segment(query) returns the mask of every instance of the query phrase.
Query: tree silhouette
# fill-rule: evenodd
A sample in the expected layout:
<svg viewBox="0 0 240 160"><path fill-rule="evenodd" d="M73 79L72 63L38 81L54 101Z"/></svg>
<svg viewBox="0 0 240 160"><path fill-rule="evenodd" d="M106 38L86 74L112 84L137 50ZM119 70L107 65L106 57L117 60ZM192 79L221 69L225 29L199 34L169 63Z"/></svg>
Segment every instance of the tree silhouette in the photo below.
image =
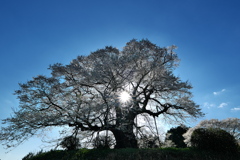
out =
<svg viewBox="0 0 240 160"><path fill-rule="evenodd" d="M93 132L108 131L114 135L116 142L116 148L137 147L136 135L133 129L138 129L142 127L137 123L137 117L144 114L150 117L156 117L161 116L167 118L172 118L178 120L183 120L189 117L195 118L203 115L199 107L191 100L192 95L189 90L193 87L187 82L180 81L180 78L173 75L173 71L178 65L179 60L177 55L172 51L177 47L173 46L166 48L162 48L152 43L148 40L131 40L121 51L113 47L107 47L96 51L87 56L80 56L72 60L70 64L64 65L59 63L49 66L52 76L48 77L40 75L25 83L20 84L20 89L15 91L15 93L20 101L19 109L15 111L13 116L2 121L8 126L2 128L0 134L0 141L10 147L19 144L47 127L62 126L66 126L73 127L77 130Z"/></svg>

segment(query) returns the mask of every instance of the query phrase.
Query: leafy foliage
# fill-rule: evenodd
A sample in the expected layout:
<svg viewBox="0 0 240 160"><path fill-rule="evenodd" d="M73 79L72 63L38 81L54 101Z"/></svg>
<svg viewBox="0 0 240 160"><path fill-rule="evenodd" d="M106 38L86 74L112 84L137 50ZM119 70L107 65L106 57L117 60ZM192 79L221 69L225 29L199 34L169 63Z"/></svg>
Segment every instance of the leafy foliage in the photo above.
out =
<svg viewBox="0 0 240 160"><path fill-rule="evenodd" d="M208 128L212 127L210 128L217 128L222 129L226 131L235 137L236 140L240 139L240 119L236 118L228 118L226 119L220 120L216 119L206 120L200 122L199 126Z"/></svg>
<svg viewBox="0 0 240 160"><path fill-rule="evenodd" d="M22 158L22 160L28 160L34 157L35 156L34 153L31 152L27 154L27 155Z"/></svg>
<svg viewBox="0 0 240 160"><path fill-rule="evenodd" d="M194 131L191 137L191 142L192 146L200 149L217 151L228 152L232 153L236 153L238 149L238 146L234 137L227 132L221 129L211 128L199 128L195 130Z"/></svg>
<svg viewBox="0 0 240 160"><path fill-rule="evenodd" d="M240 119L236 118L229 118L221 120L216 119L204 120L199 123L199 124L192 128L191 128L183 135L185 139L184 142L191 146L190 139L191 141L191 136L194 131L195 130L199 128L213 128L222 129L226 131L234 137L238 142L240 145Z"/></svg>
<svg viewBox="0 0 240 160"><path fill-rule="evenodd" d="M131 40L121 51L116 48L109 46L91 53L89 56L80 56L72 60L70 64L66 65L57 63L49 67L52 76L48 77L40 75L25 83L19 84L21 89L14 91L20 102L19 109L15 111L12 117L2 120L6 127L2 127L0 133L0 141L8 147L13 147L20 144L29 138L44 131L47 127L62 126L68 126L83 131L94 132L109 131L113 133L116 141L116 148L137 147L136 134L132 131L141 129L145 125L137 123L137 118L145 114L150 117L155 117L162 116L171 120L172 118L178 121L191 117L195 118L203 115L198 105L192 101L192 95L190 91L192 87L188 82L181 81L180 78L173 75L173 70L178 66L179 60L174 50L176 46L165 47L161 48L147 40ZM122 92L127 93L128 100L120 100ZM145 124L151 127L152 124Z"/></svg>
<svg viewBox="0 0 240 160"><path fill-rule="evenodd" d="M165 141L165 143L169 143L172 142L174 146L175 147L180 148L184 148L188 146L184 143L184 137L182 135L188 131L186 130L190 129L185 126L181 125L182 126L179 126L175 128L171 128L171 129L167 131Z"/></svg>

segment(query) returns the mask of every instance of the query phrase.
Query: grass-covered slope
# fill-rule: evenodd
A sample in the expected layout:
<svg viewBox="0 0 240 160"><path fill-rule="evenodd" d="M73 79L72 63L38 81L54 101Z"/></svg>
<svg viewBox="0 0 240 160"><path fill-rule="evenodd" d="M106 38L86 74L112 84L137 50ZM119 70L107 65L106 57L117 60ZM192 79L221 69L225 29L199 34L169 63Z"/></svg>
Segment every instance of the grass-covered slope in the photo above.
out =
<svg viewBox="0 0 240 160"><path fill-rule="evenodd" d="M189 148L184 149L168 148L163 149L108 149L104 150L92 149L83 149L71 151L67 151L59 150L52 151L39 153L35 155L31 155L27 158L26 156L23 160L211 160L240 160L240 153L234 154L228 154L223 151L221 153L217 152L203 151L198 150Z"/></svg>

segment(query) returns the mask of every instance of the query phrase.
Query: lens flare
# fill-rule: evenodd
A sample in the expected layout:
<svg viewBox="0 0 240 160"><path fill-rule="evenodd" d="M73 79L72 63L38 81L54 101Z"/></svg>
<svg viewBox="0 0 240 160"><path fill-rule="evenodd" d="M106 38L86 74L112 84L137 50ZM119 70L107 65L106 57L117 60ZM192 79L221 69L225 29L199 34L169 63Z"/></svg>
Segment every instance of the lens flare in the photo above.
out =
<svg viewBox="0 0 240 160"><path fill-rule="evenodd" d="M128 92L124 91L120 93L119 100L123 103L125 103L131 100L131 96Z"/></svg>

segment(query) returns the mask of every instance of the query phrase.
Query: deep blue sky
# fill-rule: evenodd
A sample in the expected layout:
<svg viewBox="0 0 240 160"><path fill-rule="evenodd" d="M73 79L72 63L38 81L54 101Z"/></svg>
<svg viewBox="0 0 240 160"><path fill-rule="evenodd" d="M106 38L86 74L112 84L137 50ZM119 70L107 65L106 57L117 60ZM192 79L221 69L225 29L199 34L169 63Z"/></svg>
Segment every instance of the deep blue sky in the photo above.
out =
<svg viewBox="0 0 240 160"><path fill-rule="evenodd" d="M12 112L11 108L19 106L16 97L12 94L18 87L18 82L25 82L35 76L40 74L49 75L48 66L57 62L68 64L71 60L79 55L87 55L92 51L110 45L121 49L128 41L134 38L139 39L145 38L162 47L169 46L173 44L178 46L176 52L181 60L180 66L175 72L184 80L189 80L193 86L194 99L202 108L206 115L204 118L198 120L215 118L222 119L229 117L240 117L240 77L239 72L240 66L240 55L239 51L240 39L240 1L236 0L167 0L163 1L159 0L91 0L87 1L79 0L34 0L0 0L0 71L1 75L0 84L0 118L2 119L10 116ZM6 151L0 147L0 159L5 160L16 159L20 159L31 151L38 151L41 144L38 140L32 139L7 154L3 153Z"/></svg>

